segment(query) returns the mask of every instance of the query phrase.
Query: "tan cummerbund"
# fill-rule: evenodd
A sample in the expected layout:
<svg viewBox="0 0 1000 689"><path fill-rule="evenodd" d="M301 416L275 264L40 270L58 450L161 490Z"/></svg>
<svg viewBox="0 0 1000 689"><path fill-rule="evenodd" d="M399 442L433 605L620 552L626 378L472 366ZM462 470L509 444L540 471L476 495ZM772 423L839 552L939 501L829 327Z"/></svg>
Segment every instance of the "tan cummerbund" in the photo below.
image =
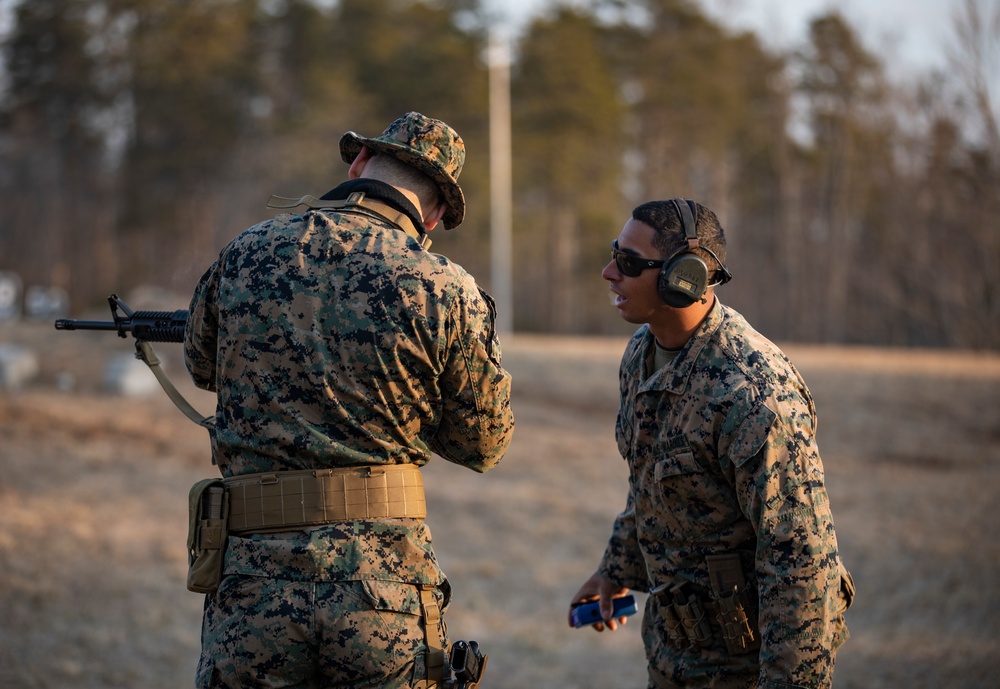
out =
<svg viewBox="0 0 1000 689"><path fill-rule="evenodd" d="M261 473L227 478L225 482L229 493L229 531L234 533L272 531L341 521L392 518L407 518L424 519L427 514L421 472L413 463L342 468Z"/></svg>

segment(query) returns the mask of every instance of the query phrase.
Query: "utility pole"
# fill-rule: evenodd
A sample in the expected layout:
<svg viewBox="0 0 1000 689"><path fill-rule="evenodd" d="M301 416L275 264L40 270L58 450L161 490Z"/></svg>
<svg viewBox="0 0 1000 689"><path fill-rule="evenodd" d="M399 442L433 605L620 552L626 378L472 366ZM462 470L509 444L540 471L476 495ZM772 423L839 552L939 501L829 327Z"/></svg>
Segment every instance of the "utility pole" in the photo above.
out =
<svg viewBox="0 0 1000 689"><path fill-rule="evenodd" d="M511 58L509 37L505 29L494 26L489 32L488 62L489 76L490 183L491 201L491 291L496 303L498 332L501 336L513 333L512 244L512 183L510 103L510 70Z"/></svg>

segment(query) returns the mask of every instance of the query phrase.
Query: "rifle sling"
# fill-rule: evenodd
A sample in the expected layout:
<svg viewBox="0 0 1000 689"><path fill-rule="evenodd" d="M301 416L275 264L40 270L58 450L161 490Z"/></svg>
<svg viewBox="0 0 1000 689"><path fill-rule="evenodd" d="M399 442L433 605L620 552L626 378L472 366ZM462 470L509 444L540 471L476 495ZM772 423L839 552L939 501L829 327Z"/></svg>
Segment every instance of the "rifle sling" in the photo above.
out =
<svg viewBox="0 0 1000 689"><path fill-rule="evenodd" d="M214 418L199 414L175 387L164 372L151 344L147 341L137 340L136 345L137 352L136 356L148 366L165 392L179 409L190 419L197 424L211 431L214 427Z"/></svg>

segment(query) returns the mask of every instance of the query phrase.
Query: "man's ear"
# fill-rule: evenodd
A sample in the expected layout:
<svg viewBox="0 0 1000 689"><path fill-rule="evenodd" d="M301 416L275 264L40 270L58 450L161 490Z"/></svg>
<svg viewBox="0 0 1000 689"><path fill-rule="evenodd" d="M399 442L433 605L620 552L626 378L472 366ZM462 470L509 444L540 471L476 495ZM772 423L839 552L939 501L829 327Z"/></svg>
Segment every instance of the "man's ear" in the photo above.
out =
<svg viewBox="0 0 1000 689"><path fill-rule="evenodd" d="M352 163L351 163L348 174L349 179L353 180L361 177L368 161L372 158L371 152L367 146L363 146L361 150Z"/></svg>
<svg viewBox="0 0 1000 689"><path fill-rule="evenodd" d="M439 202L424 216L423 220L426 231L431 231L439 222L447 210L446 204L442 202Z"/></svg>

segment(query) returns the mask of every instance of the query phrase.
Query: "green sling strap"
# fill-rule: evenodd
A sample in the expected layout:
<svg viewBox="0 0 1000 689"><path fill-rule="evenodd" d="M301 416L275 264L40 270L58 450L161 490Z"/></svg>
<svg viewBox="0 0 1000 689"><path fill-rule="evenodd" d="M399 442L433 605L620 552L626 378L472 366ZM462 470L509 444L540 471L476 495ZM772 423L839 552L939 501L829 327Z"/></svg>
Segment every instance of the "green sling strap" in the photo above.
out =
<svg viewBox="0 0 1000 689"><path fill-rule="evenodd" d="M167 395L182 412L195 423L209 430L214 429L214 417L200 415L175 387L162 369L158 358L149 342L141 340L136 340L137 358L146 363Z"/></svg>

